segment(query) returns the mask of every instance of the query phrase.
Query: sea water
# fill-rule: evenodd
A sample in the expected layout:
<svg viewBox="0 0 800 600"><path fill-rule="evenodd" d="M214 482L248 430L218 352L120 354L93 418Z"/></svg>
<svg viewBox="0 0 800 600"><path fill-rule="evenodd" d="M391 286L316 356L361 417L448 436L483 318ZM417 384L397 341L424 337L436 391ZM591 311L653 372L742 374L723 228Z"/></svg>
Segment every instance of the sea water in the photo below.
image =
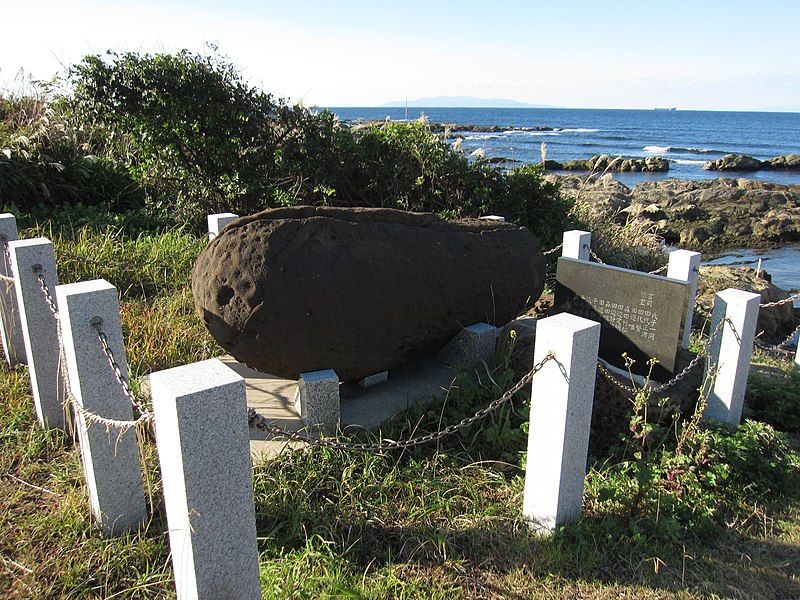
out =
<svg viewBox="0 0 800 600"><path fill-rule="evenodd" d="M761 268L772 276L772 283L781 288L794 291L800 289L800 246L794 245L780 248L762 250L742 249L730 250L704 263L711 265L723 265L746 266L757 270L760 261Z"/></svg>
<svg viewBox="0 0 800 600"><path fill-rule="evenodd" d="M776 156L800 152L800 113L642 110L490 108L408 108L408 119L415 119L425 115L431 122L461 125L497 126L508 129L500 132L460 132L455 127L449 135L463 137L462 148L468 154L480 148L487 157L500 157L523 163L540 163L541 142L547 142L547 158L561 162L587 158L596 154L641 158L660 155L671 163L668 173L615 173L614 177L629 186L645 181L670 178L685 179L703 179L719 177L743 177L785 184L800 184L800 172L766 170L744 173L705 171L702 164L730 153L747 155L763 160ZM772 275L774 284L785 289L800 289L800 245L768 250L732 250L711 260L710 264L743 264L755 268L760 257L764 269ZM342 121L406 119L406 108L350 108L330 108ZM551 128L544 131L531 128Z"/></svg>
<svg viewBox="0 0 800 600"><path fill-rule="evenodd" d="M703 163L731 153L748 155L761 160L792 153L800 153L800 113L657 110L449 108L408 108L408 119L416 119L424 114L431 122L463 125L500 126L509 130L500 132L459 132L455 128L450 135L464 137L462 147L467 154L481 148L487 157L504 158L523 163L539 163L541 143L547 141L547 158L561 162L588 158L596 154L640 158L659 155L671 162L668 173L617 173L614 177L630 186L643 181L669 178L700 179L719 177L745 177L787 184L800 184L800 171L759 171L748 173L722 173L703 170ZM400 121L406 117L406 108L373 108L330 108L342 121L391 119ZM530 130L536 127L553 128L546 131Z"/></svg>

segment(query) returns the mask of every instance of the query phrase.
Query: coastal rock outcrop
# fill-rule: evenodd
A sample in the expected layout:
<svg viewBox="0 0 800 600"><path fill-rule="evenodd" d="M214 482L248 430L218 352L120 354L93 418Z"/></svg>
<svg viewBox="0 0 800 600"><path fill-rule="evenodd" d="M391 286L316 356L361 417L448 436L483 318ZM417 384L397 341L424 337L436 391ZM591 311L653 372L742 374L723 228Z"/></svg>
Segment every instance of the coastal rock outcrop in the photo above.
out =
<svg viewBox="0 0 800 600"><path fill-rule="evenodd" d="M778 156L764 162L768 164L770 169L777 170L800 170L800 154L790 154L786 155Z"/></svg>
<svg viewBox="0 0 800 600"><path fill-rule="evenodd" d="M705 180L682 180L670 179L644 182L631 189L608 175L602 178L548 175L549 179L557 181L566 195L580 198L604 217L622 222L637 221L645 223L669 243L689 248L728 247L761 247L774 243L800 241L800 185L789 186L758 180L720 178Z"/></svg>
<svg viewBox="0 0 800 600"><path fill-rule="evenodd" d="M728 154L721 158L704 163L703 168L707 170L720 171L740 171L744 172L748 171L769 170L800 170L800 154L790 154L778 156L764 161L745 155Z"/></svg>
<svg viewBox="0 0 800 600"><path fill-rule="evenodd" d="M746 155L728 154L719 159L708 161L703 164L703 169L717 171L756 171L762 169L763 165L762 161Z"/></svg>
<svg viewBox="0 0 800 600"><path fill-rule="evenodd" d="M546 161L545 168L551 170L611 172L665 172L669 170L669 163L666 159L654 156L643 158L623 158L606 155L595 155L588 159L569 161L565 163L559 163L555 161Z"/></svg>
<svg viewBox="0 0 800 600"><path fill-rule="evenodd" d="M270 210L232 222L198 257L193 274L192 287L197 310L219 345L250 367L282 377L297 378L301 372L333 368L342 380L354 380L401 365L420 353L440 347L466 326L478 322L505 324L538 299L544 286L545 264L537 239L528 229L508 223L479 220L446 221L434 215L383 209L297 207Z"/></svg>

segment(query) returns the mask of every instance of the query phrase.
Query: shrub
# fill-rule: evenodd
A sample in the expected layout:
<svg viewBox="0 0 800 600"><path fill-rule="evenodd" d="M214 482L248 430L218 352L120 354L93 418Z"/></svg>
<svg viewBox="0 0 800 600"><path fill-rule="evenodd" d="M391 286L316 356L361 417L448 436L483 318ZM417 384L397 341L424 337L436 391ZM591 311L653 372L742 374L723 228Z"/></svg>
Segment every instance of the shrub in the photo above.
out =
<svg viewBox="0 0 800 600"><path fill-rule="evenodd" d="M246 84L234 66L215 55L205 56L184 51L177 54L110 53L106 59L89 55L71 71L74 90L73 110L85 121L105 128L106 155L123 165L130 176L146 190L149 207L177 222L199 225L206 213L227 210L244 214L270 207L296 204L383 207L438 213L448 216L475 216L496 211L546 234L564 222L568 206L558 199L556 187L543 181L537 167L524 167L508 174L481 161L470 162L422 122L375 125L354 129L341 125L329 111L314 112L298 105L292 106Z"/></svg>
<svg viewBox="0 0 800 600"><path fill-rule="evenodd" d="M291 128L278 126L278 116L284 106L269 96L245 84L233 65L212 55L204 56L183 51L177 54L109 53L107 62L96 56L87 56L70 71L74 89L73 108L87 122L98 123L106 130L105 143L108 154L116 158L146 190L150 207L157 211L173 213L178 221L196 221L206 213L227 210L251 212L262 207L262 199L271 196L277 181L278 142L293 135Z"/></svg>
<svg viewBox="0 0 800 600"><path fill-rule="evenodd" d="M83 122L72 113L65 103L49 101L47 86L34 87L36 95L20 97L10 95L0 99L0 201L13 205L21 212L48 212L51 207L79 202L89 205L102 205L105 209L120 210L142 206L142 195L138 185L108 157L97 156L99 130L92 125Z"/></svg>

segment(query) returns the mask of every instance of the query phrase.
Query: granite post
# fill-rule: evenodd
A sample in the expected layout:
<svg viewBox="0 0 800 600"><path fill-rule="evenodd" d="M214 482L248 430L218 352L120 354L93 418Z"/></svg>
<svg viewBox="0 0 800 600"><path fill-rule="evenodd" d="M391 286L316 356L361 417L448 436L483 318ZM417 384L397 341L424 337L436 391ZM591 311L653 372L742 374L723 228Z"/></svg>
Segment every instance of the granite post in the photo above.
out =
<svg viewBox="0 0 800 600"><path fill-rule="evenodd" d="M55 290L60 314L65 359L71 390L77 404L89 412L110 419L125 421L133 420L132 406L105 355L93 323L99 323L116 362L123 374L128 372L122 336L117 289L103 279L92 281L57 286ZM148 515L143 492L137 433L91 423L80 411L76 411L77 430L92 512L106 534L114 535L137 527L147 519Z"/></svg>
<svg viewBox="0 0 800 600"><path fill-rule="evenodd" d="M207 216L208 232L209 241L213 240L229 223L239 218L239 215L232 213L222 213L218 214L212 214Z"/></svg>
<svg viewBox="0 0 800 600"><path fill-rule="evenodd" d="M154 373L150 375L159 456L173 565L178 598L218 599L223 598L260 599L258 558L248 424L244 379L216 358Z"/></svg>
<svg viewBox="0 0 800 600"><path fill-rule="evenodd" d="M484 363L491 368L494 364L496 346L499 329L486 323L477 323L464 328L437 353L437 360L449 366L462 370L473 369Z"/></svg>
<svg viewBox="0 0 800 600"><path fill-rule="evenodd" d="M65 410L67 410L63 381L59 363L60 354L56 319L47 302L38 278L40 273L53 296L53 302L58 303L53 294L58 281L53 244L46 237L9 242L9 247L19 313L36 411L40 422L46 428L66 428Z"/></svg>
<svg viewBox="0 0 800 600"><path fill-rule="evenodd" d="M666 277L686 281L690 284L686 320L682 337L682 348L689 348L692 323L697 292L699 268L701 259L701 253L684 250L676 250L670 252Z"/></svg>
<svg viewBox="0 0 800 600"><path fill-rule="evenodd" d="M523 517L535 531L547 535L566 523L579 518L581 512L595 382L600 331L600 324L568 313L562 313L537 322L533 364L538 363L552 350L556 358L547 362L533 378L523 508Z"/></svg>
<svg viewBox="0 0 800 600"><path fill-rule="evenodd" d="M340 420L340 412L339 378L334 370L329 369L320 371L301 373L295 398L295 409L307 427L318 428L328 434L334 434L338 428Z"/></svg>
<svg viewBox="0 0 800 600"><path fill-rule="evenodd" d="M18 234L16 220L13 214L3 212L0 216L0 276L8 279L0 281L0 335L6 360L10 366L26 363L24 339L22 330L10 261L10 250L8 244L13 241L17 240Z"/></svg>
<svg viewBox="0 0 800 600"><path fill-rule="evenodd" d="M562 256L579 260L590 261L591 233L579 230L571 230L563 233L563 237Z"/></svg>
<svg viewBox="0 0 800 600"><path fill-rule="evenodd" d="M708 399L702 418L737 426L740 422L746 386L748 378L761 297L761 295L730 288L716 294L711 321L711 332L715 332L721 321L726 321L721 330L709 343L709 355L704 378L703 395Z"/></svg>

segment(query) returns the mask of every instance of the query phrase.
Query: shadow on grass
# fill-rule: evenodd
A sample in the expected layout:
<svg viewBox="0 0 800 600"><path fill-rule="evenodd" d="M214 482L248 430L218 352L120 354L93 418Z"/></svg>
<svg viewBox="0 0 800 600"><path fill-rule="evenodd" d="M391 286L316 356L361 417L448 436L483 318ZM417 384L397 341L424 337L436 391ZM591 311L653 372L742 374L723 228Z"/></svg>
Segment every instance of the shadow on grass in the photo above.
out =
<svg viewBox="0 0 800 600"><path fill-rule="evenodd" d="M256 493L257 528L261 539L262 560L287 559L312 543L325 548L337 570L348 574L354 586L380 571L391 570L401 578L441 579L441 585L454 587L470 597L528 598L536 592L560 590L582 595L586 588L607 593L609 587L632 587L644 594L685 591L729 597L800 598L800 552L796 532L785 541L780 535L757 533L761 525L750 524L751 535L728 529L705 539L688 536L684 543L627 535L611 535L604 517L588 516L548 538L536 537L521 520L521 494L504 480L496 484L507 489L491 500L477 500L462 513L458 507L449 508L430 486L420 485L418 502L405 503L405 493L393 495L392 486L415 486L407 481L383 484L377 481L362 481L354 485L380 486L380 492L368 498L337 498L337 489L318 479L315 486L285 494L282 502ZM463 505L463 497L454 498L455 505ZM464 496L472 496L478 489L468 489ZM426 509L426 495L431 499Z"/></svg>

